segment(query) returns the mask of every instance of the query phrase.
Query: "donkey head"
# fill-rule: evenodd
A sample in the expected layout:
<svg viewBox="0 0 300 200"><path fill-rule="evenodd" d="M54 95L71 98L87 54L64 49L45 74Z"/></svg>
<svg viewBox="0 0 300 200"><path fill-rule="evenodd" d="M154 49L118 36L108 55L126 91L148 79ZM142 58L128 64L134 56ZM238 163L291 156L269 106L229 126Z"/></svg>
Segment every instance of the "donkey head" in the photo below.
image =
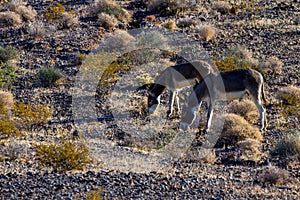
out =
<svg viewBox="0 0 300 200"><path fill-rule="evenodd" d="M160 96L157 96L151 92L150 92L148 96L148 104L147 111L149 114L153 114L157 108L160 103Z"/></svg>
<svg viewBox="0 0 300 200"><path fill-rule="evenodd" d="M189 129L191 124L193 123L196 117L196 113L198 109L198 105L197 107L194 107L190 108L189 106L185 106L183 109L182 118L181 117L180 128L181 130L185 130L184 131Z"/></svg>

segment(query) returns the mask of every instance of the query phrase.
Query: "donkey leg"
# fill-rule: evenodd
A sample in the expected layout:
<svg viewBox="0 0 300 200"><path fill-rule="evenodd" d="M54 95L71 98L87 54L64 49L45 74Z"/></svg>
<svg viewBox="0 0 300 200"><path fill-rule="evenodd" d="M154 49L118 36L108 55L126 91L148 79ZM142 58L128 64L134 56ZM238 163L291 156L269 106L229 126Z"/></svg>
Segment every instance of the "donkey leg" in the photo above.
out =
<svg viewBox="0 0 300 200"><path fill-rule="evenodd" d="M207 116L206 131L207 132L208 132L211 126L213 113L214 109L215 102L214 101L210 101L209 103Z"/></svg>
<svg viewBox="0 0 300 200"><path fill-rule="evenodd" d="M173 110L174 100L176 95L176 91L172 92L171 90L169 102L169 106L168 117L171 117L172 113L173 115Z"/></svg>
<svg viewBox="0 0 300 200"><path fill-rule="evenodd" d="M260 115L260 129L261 131L265 131L266 129L267 123L265 109L262 105L260 100L256 100L256 102L255 103L259 111Z"/></svg>

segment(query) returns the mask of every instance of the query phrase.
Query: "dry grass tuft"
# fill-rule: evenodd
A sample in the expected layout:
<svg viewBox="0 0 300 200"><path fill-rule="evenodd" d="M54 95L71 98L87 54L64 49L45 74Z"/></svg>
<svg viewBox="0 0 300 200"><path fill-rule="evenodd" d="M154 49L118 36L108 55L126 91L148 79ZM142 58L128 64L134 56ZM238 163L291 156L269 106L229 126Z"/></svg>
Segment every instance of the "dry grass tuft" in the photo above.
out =
<svg viewBox="0 0 300 200"><path fill-rule="evenodd" d="M265 168L258 177L258 179L261 183L266 184L277 185L281 185L285 184L291 180L288 179L290 179L288 171L278 168L274 166L269 166Z"/></svg>
<svg viewBox="0 0 300 200"><path fill-rule="evenodd" d="M168 21L162 24L163 27L171 30L175 30L178 29L178 28L175 22L171 20L172 21Z"/></svg>
<svg viewBox="0 0 300 200"><path fill-rule="evenodd" d="M191 18L187 17L180 19L177 24L178 27L183 28L187 28L185 27L191 28L189 27L194 27L198 24L197 21Z"/></svg>
<svg viewBox="0 0 300 200"><path fill-rule="evenodd" d="M13 7L12 11L20 15L24 21L33 21L35 18L37 14L36 10L30 6L20 5L17 5L13 6Z"/></svg>
<svg viewBox="0 0 300 200"><path fill-rule="evenodd" d="M260 67L260 71L265 74L270 74L270 73L275 75L276 74L281 74L282 72L282 68L283 64L280 60L280 59L275 56L270 56L272 57L269 57L266 61L262 63Z"/></svg>
<svg viewBox="0 0 300 200"><path fill-rule="evenodd" d="M259 161L260 159L261 152L259 148L260 148L261 144L261 143L259 140L247 138L247 139L244 140L237 143L237 145L241 154L240 157L242 160L246 160Z"/></svg>
<svg viewBox="0 0 300 200"><path fill-rule="evenodd" d="M282 138L280 141L278 141L274 148L271 152L271 154L275 156L278 155L285 157L288 156L292 156L296 155L300 156L300 132L298 131L297 131L293 133L290 133Z"/></svg>
<svg viewBox="0 0 300 200"><path fill-rule="evenodd" d="M200 25L202 26L197 26L193 29L193 33L194 32L199 35L199 36L202 40L209 41L215 38L216 34L216 28L213 27L208 25Z"/></svg>
<svg viewBox="0 0 300 200"><path fill-rule="evenodd" d="M222 14L224 14L229 13L232 7L230 3L226 1L214 1L212 4L212 9L216 10Z"/></svg>
<svg viewBox="0 0 300 200"><path fill-rule="evenodd" d="M246 119L249 123L254 124L256 124L259 120L260 116L257 108L254 102L246 99L241 101L235 100L231 103L230 103L228 108L229 110L229 112L239 115Z"/></svg>
<svg viewBox="0 0 300 200"><path fill-rule="evenodd" d="M261 133L258 128L252 126L242 117L238 115L234 114L228 114L226 115L221 117L226 117L225 120L222 132L219 138L219 142L223 143L227 145L234 145L238 142L244 140L248 138L253 139L255 139L259 141L263 141L263 137Z"/></svg>
<svg viewBox="0 0 300 200"><path fill-rule="evenodd" d="M123 22L127 22L131 20L132 16L127 10L123 8L113 0L98 0L95 5L92 9L90 13L94 16L99 16L99 14L104 13L113 16L118 19L118 20Z"/></svg>
<svg viewBox="0 0 300 200"><path fill-rule="evenodd" d="M0 89L0 106L3 106L4 109L9 110L13 109L14 105L14 98L12 93L8 91L5 91Z"/></svg>
<svg viewBox="0 0 300 200"><path fill-rule="evenodd" d="M98 16L98 19L100 26L104 27L106 29L110 30L114 28L118 25L118 21L115 17L104 13L100 13Z"/></svg>
<svg viewBox="0 0 300 200"><path fill-rule="evenodd" d="M194 162L206 163L210 164L214 164L216 162L217 158L215 152L215 150L213 149L199 148L201 149L195 149L191 150L186 153L186 159L191 161Z"/></svg>

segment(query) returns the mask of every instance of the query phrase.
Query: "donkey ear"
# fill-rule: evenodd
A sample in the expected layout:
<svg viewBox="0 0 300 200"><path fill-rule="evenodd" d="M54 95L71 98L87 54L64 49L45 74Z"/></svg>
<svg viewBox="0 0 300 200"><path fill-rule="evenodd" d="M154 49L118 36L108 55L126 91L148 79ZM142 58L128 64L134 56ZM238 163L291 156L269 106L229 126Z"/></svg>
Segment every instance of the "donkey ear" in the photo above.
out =
<svg viewBox="0 0 300 200"><path fill-rule="evenodd" d="M148 83L150 84L145 84L137 88L136 91L145 90L151 91L153 89L154 85L154 83Z"/></svg>

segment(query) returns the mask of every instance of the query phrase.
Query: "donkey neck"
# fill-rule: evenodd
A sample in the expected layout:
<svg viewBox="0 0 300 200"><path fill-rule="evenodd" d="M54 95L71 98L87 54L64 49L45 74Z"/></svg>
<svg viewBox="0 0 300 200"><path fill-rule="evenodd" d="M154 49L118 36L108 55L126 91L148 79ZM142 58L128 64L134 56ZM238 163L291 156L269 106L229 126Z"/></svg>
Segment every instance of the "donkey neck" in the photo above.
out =
<svg viewBox="0 0 300 200"><path fill-rule="evenodd" d="M162 85L158 84L155 84L152 89L151 92L152 93L156 96L157 96L161 95L164 90L166 87Z"/></svg>

